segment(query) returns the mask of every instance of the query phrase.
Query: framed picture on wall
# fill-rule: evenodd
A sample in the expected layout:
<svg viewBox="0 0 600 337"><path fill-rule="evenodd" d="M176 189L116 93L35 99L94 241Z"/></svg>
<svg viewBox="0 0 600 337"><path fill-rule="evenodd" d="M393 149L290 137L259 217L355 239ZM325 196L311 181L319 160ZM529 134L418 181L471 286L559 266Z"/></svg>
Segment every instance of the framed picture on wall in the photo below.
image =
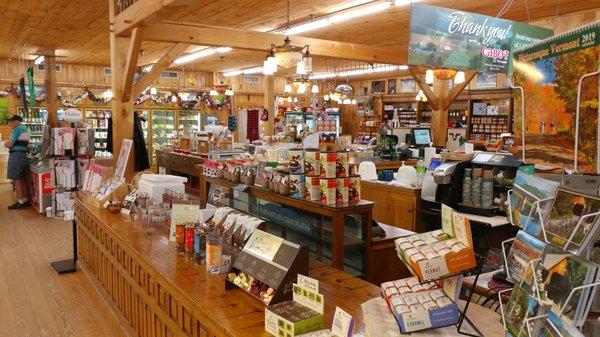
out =
<svg viewBox="0 0 600 337"><path fill-rule="evenodd" d="M387 94L395 94L396 92L396 88L397 80L395 79L388 79L387 92Z"/></svg>
<svg viewBox="0 0 600 337"><path fill-rule="evenodd" d="M497 73L491 72L479 72L477 75L476 84L477 88L496 88L497 86L497 82L498 78Z"/></svg>
<svg viewBox="0 0 600 337"><path fill-rule="evenodd" d="M417 92L416 87L416 81L413 79L401 79L400 84L400 93L413 93Z"/></svg>
<svg viewBox="0 0 600 337"><path fill-rule="evenodd" d="M371 92L374 93L384 93L385 91L385 81L383 80L379 81L372 81Z"/></svg>

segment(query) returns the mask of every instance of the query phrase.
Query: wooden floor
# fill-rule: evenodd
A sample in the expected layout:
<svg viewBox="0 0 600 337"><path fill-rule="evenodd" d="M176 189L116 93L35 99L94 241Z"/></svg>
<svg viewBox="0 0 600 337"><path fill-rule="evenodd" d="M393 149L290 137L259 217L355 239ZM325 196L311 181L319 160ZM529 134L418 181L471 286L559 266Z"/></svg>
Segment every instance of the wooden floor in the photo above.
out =
<svg viewBox="0 0 600 337"><path fill-rule="evenodd" d="M10 184L0 184L0 337L64 337L68 336L81 337L110 337L125 336L118 322L82 271L59 276L50 265L50 261L61 260L72 256L72 231L71 222L43 217L31 208L23 210L7 210L6 206L14 202Z"/></svg>

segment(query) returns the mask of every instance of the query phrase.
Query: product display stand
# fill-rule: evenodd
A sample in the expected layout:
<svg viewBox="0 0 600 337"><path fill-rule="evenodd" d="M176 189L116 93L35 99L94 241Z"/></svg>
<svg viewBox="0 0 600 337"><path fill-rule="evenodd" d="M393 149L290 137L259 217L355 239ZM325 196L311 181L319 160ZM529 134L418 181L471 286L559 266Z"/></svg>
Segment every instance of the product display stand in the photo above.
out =
<svg viewBox="0 0 600 337"><path fill-rule="evenodd" d="M77 270L76 264L78 259L77 242L77 223L73 214L72 226L73 234L72 232L73 250L73 258L65 260L51 262L52 267L54 268L59 275L76 272ZM77 137L75 137L74 142L75 142L73 151L71 154L70 159L76 162L78 144L77 143ZM75 173L74 172L75 178L76 186L79 186L79 182L78 165L76 164L74 165ZM70 126L75 128L74 124ZM78 189L75 186L74 190Z"/></svg>
<svg viewBox="0 0 600 337"><path fill-rule="evenodd" d="M77 223L75 219L72 220L73 240L73 258L71 259L64 260L51 262L52 267L55 269L58 274L65 274L77 271L76 264L78 258L77 241Z"/></svg>
<svg viewBox="0 0 600 337"><path fill-rule="evenodd" d="M473 296L475 292L476 285L482 270L485 258L476 255L477 262L475 278L473 283L471 287L469 295L466 301L464 309L461 312L458 323L456 325L457 333L468 336L477 337L483 337L483 334L467 316L467 312ZM466 319L469 324L478 334L475 334L462 330L463 324Z"/></svg>

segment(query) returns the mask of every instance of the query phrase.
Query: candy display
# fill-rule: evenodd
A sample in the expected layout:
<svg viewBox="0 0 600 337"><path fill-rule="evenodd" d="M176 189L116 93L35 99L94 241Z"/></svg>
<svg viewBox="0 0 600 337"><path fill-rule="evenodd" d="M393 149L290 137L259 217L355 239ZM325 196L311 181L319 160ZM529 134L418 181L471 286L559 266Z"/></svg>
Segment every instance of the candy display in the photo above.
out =
<svg viewBox="0 0 600 337"><path fill-rule="evenodd" d="M228 273L227 279L241 289L249 293L255 297L261 300L264 304L269 305L275 293L275 289L270 287L259 280L240 272L239 274L233 273Z"/></svg>
<svg viewBox="0 0 600 337"><path fill-rule="evenodd" d="M336 152L321 152L319 155L319 168L320 174L318 175L322 178L335 178L337 172L336 168L337 156Z"/></svg>

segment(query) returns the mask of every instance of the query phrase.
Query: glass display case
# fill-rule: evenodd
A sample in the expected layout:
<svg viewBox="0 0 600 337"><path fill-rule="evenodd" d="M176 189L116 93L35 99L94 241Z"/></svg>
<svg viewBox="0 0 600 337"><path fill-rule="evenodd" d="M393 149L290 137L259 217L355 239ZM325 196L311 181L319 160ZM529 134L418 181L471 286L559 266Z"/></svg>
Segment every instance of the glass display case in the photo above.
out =
<svg viewBox="0 0 600 337"><path fill-rule="evenodd" d="M22 107L17 107L17 111L20 111L20 114L23 118L23 124L29 128L31 139L30 143L33 145L41 144L42 140L43 132L43 128L46 123L47 119L47 111L45 108L37 107L30 108L25 111Z"/></svg>
<svg viewBox="0 0 600 337"><path fill-rule="evenodd" d="M333 231L332 218L300 209L250 196L250 204L249 211L253 215L267 221L266 231L300 245L308 245L311 258L329 265L332 265L332 253ZM366 276L367 257L366 250L367 246L365 229L366 223L366 218L362 213L348 214L344 216L344 236L343 271L356 276Z"/></svg>
<svg viewBox="0 0 600 337"><path fill-rule="evenodd" d="M89 108L85 110L85 117L87 122L90 127L94 129L95 137L96 156L106 156L111 154L106 150L108 135L108 120L111 116L111 109L101 109Z"/></svg>
<svg viewBox="0 0 600 337"><path fill-rule="evenodd" d="M151 138L153 152L158 149L171 144L176 138L175 126L176 124L176 115L175 111L165 110L153 110L152 113L151 123L151 127L152 139Z"/></svg>
<svg viewBox="0 0 600 337"><path fill-rule="evenodd" d="M183 131L186 127L190 127L193 132L197 132L201 130L201 112L197 110L182 110L178 112L178 131Z"/></svg>

